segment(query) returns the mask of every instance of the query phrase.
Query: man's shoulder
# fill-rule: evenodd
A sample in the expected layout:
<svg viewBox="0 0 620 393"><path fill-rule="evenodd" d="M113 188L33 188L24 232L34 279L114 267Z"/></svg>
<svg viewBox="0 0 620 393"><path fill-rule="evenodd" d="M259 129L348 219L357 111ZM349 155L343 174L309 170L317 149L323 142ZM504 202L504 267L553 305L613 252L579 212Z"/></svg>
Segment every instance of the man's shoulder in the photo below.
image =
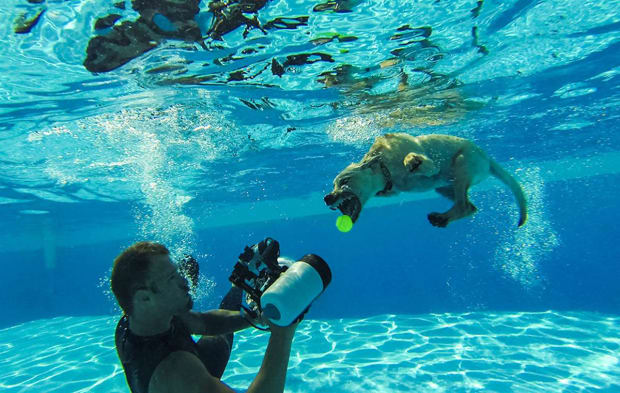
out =
<svg viewBox="0 0 620 393"><path fill-rule="evenodd" d="M122 315L118 320L116 327L117 331L120 328L127 328L128 326L128 319L126 315Z"/></svg>
<svg viewBox="0 0 620 393"><path fill-rule="evenodd" d="M121 344L121 342L125 340L127 335L129 326L128 325L127 317L124 314L119 320L116 326L115 331L115 344L118 351L118 349Z"/></svg>

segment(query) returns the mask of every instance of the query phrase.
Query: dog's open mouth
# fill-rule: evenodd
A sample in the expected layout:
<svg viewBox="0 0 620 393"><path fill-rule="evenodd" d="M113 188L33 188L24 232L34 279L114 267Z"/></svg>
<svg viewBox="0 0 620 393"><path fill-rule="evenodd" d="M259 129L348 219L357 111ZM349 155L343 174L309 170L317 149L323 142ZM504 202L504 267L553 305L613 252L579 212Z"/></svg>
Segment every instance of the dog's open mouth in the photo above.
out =
<svg viewBox="0 0 620 393"><path fill-rule="evenodd" d="M349 216L354 223L356 222L358 218L362 208L361 202L357 195L351 192L345 191L340 193L335 193L333 192L325 196L324 200L327 205L333 210L338 209L344 214Z"/></svg>

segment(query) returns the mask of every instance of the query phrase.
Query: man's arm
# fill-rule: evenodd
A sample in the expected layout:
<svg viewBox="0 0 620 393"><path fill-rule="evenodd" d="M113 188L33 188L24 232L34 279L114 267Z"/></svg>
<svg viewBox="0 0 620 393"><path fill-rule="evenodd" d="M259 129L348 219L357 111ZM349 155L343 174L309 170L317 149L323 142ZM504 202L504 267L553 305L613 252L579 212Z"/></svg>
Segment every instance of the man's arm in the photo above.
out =
<svg viewBox="0 0 620 393"><path fill-rule="evenodd" d="M286 327L279 327L269 323L271 334L266 352L259 372L247 391L247 393L279 393L283 392L285 383L292 342L297 324Z"/></svg>
<svg viewBox="0 0 620 393"><path fill-rule="evenodd" d="M236 393L216 378L210 375L203 363L192 353L185 351L176 351L167 356L156 368L150 380L148 391L151 393Z"/></svg>
<svg viewBox="0 0 620 393"><path fill-rule="evenodd" d="M210 374L199 359L191 353L184 351L178 351L170 354L158 365L154 372L149 385L149 392L154 393L234 393L234 391ZM296 325L285 327L279 327L271 325L271 334L264 358L260 369L246 393L283 393L292 342Z"/></svg>
<svg viewBox="0 0 620 393"><path fill-rule="evenodd" d="M192 311L186 313L178 316L188 328L191 334L200 335L220 335L238 331L250 327L250 323L242 316L240 312L220 309L200 313Z"/></svg>

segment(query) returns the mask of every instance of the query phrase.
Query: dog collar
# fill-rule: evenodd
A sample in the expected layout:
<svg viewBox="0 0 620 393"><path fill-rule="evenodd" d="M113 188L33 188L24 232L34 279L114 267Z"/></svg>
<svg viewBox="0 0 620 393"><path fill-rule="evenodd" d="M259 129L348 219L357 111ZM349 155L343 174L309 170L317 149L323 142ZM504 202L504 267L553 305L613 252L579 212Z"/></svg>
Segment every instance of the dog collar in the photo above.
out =
<svg viewBox="0 0 620 393"><path fill-rule="evenodd" d="M380 191L375 195L380 196L385 195L391 191L393 185L391 175L388 169L385 164L381 160L380 162L380 167L384 177L385 181L385 185L383 190Z"/></svg>

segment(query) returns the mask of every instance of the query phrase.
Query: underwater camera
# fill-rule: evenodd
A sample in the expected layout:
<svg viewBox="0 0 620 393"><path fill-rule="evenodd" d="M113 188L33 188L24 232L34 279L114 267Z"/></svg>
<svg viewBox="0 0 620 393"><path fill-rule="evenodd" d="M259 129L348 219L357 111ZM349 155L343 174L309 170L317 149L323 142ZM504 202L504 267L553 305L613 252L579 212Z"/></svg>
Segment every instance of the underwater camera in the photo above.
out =
<svg viewBox="0 0 620 393"><path fill-rule="evenodd" d="M246 246L243 253L239 255L238 260L229 279L233 284L246 292L246 300L247 306L241 305L252 318L256 318L259 312L273 323L280 326L287 326L300 320L307 311L312 303L325 289L331 281L331 270L325 261L316 254L308 254L296 261L292 262L279 257L279 243L271 238L267 238L261 242L250 247Z"/></svg>

